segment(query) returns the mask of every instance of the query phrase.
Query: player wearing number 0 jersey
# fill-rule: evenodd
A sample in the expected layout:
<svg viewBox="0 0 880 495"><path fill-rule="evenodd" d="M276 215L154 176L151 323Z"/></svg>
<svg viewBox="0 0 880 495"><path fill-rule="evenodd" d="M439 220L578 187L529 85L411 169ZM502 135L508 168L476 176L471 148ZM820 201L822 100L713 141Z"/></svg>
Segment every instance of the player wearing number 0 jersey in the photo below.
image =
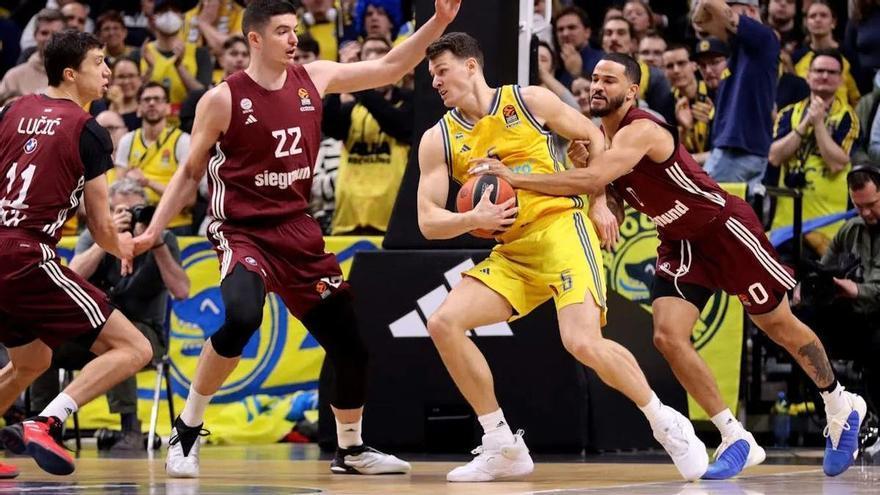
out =
<svg viewBox="0 0 880 495"><path fill-rule="evenodd" d="M845 390L837 381L823 347L816 334L790 312L786 291L796 286L789 269L781 264L751 206L741 199L727 194L704 172L679 142L677 130L635 106L640 78L639 64L626 55L607 54L594 70L591 91L591 110L602 118L603 130L611 147L588 167L550 176L516 176L497 166L488 173L510 178L514 186L551 194L578 194L604 188L609 182L630 206L654 219L660 240L656 273L652 289L654 340L681 383L711 417L723 437L706 477L715 479L733 477L744 468L764 461L765 453L725 405L710 370L694 348L689 338L702 310L715 290L720 289L739 297L754 323L787 350L821 390L828 420L824 469L827 475L839 475L851 465L858 451L858 432L867 410L864 399Z"/></svg>
<svg viewBox="0 0 880 495"><path fill-rule="evenodd" d="M584 216L581 198L518 190L519 208L513 207L513 200L497 205L490 203L488 190L474 209L460 214L445 210L449 176L460 182L489 164L506 169L510 175L551 176L563 170L553 154L551 130L569 139L591 139L593 154L600 154L604 140L597 127L545 88L509 86L489 88L483 75L483 55L476 40L465 33L448 33L428 48L429 67L434 85L450 112L422 137L419 151L420 179L418 193L419 226L426 237L438 239L454 237L475 229L503 231L489 257L467 273L428 320L427 328L453 380L476 413L485 433L472 461L447 473L447 480L457 482L480 482L526 476L534 469L521 429L514 435L495 397L491 371L484 357L465 333L470 329L523 316L551 297L555 301L562 343L569 352L642 409L656 435L685 479L698 479L708 466L708 455L688 420L658 400L631 352L601 334L605 311L604 272L593 222L597 223L606 243L616 236L617 223L601 194L592 198L589 220Z"/></svg>
<svg viewBox="0 0 880 495"><path fill-rule="evenodd" d="M55 249L64 223L74 213L85 195L89 229L100 247L123 260L124 269L130 269L133 245L130 233L118 234L109 214L105 171L113 166L111 158L112 144L109 135L81 106L103 96L110 77L101 43L91 34L67 31L54 34L44 53L49 88L46 95L28 95L0 110L0 341L7 349L11 361L0 372L0 411L6 411L30 383L50 366L53 348L71 340L99 355L78 373L75 380L36 417L0 429L0 439L11 452L31 455L42 469L54 474L70 474L74 469L73 460L61 443L61 425L77 408L144 367L153 354L146 338L120 313L112 308L106 295L59 262ZM0 465L0 477L10 477L10 467Z"/></svg>
<svg viewBox="0 0 880 495"><path fill-rule="evenodd" d="M394 83L421 61L426 45L439 36L458 11L460 0L435 0L436 14L406 41L381 58L352 64L317 61L304 66L294 65L297 19L295 5L281 0L255 0L248 3L242 23L251 49L251 65L204 94L197 107L188 159L175 173L145 233L136 240L136 252L155 242L165 225L194 193L206 172L211 193L210 208L214 219L207 231L220 260L221 290L225 311L225 323L205 343L183 412L174 422L165 469L171 477L196 477L199 473L199 437L209 433L202 429L205 407L237 364L249 339L261 327L266 292L275 292L323 347L335 378L335 385L327 392L336 419L338 448L330 470L343 474L381 474L409 472L409 463L367 447L361 438L361 418L365 400L367 353L358 331L349 289L333 254L325 252L320 226L307 213L312 174L321 140L322 97L328 93L349 93Z"/></svg>

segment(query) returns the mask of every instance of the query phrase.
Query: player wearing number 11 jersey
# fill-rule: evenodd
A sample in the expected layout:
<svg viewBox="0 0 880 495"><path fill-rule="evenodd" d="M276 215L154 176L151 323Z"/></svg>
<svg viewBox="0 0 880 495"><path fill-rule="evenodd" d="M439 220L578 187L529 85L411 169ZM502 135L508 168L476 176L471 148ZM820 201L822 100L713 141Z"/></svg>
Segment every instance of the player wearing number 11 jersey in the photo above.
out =
<svg viewBox="0 0 880 495"><path fill-rule="evenodd" d="M11 361L0 371L0 411L6 411L30 383L51 365L52 350L64 342L73 342L99 355L78 373L75 380L36 417L0 430L0 439L11 452L31 455L44 470L54 474L70 474L74 469L73 460L61 444L61 427L66 418L87 402L145 366L153 355L148 341L118 310L114 310L104 294L58 261L55 250L65 220L76 211L84 192L89 228L99 246L123 260L123 267L130 269L133 247L130 233L118 234L110 216L105 171L113 165L110 154L113 147L109 135L81 106L104 95L110 74L101 44L92 34L69 31L54 34L45 51L44 58L49 87L46 95L27 95L0 111L0 341L7 349ZM15 476L16 469L0 464L0 478Z"/></svg>
<svg viewBox="0 0 880 495"><path fill-rule="evenodd" d="M242 24L251 49L251 65L206 93L197 106L188 160L174 175L146 232L136 240L136 251L151 245L207 172L211 191L210 209L214 220L207 232L220 260L221 291L225 309L225 324L205 343L184 410L174 423L165 470L171 477L196 477L199 472L199 441L206 406L237 364L250 337L261 326L266 292L275 292L324 348L336 381L328 396L336 418L338 449L330 470L343 474L406 473L410 464L365 446L361 438L361 419L365 398L367 353L356 326L351 298L334 255L325 252L321 229L307 213L312 171L321 141L322 97L328 93L353 92L395 83L421 60L428 44L439 36L458 11L460 0L435 0L436 14L406 41L381 58L352 64L317 61L304 66L294 65L297 19L295 7L286 1L254 0L247 5Z"/></svg>

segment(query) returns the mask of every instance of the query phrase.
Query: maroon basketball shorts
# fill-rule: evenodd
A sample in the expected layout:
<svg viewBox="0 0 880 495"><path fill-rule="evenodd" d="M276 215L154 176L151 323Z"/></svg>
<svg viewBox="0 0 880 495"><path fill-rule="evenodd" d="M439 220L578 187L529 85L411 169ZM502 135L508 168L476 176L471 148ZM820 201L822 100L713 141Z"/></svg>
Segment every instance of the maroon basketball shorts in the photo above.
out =
<svg viewBox="0 0 880 495"><path fill-rule="evenodd" d="M77 274L58 262L54 248L25 236L11 236L5 233L0 239L0 342L8 347L17 347L39 339L51 348L56 348L62 343L75 340L86 347L91 346L113 309L106 295Z"/></svg>
<svg viewBox="0 0 880 495"><path fill-rule="evenodd" d="M268 292L274 292L280 296L290 312L297 318L301 318L318 303L338 290L347 290L348 286L343 280L341 270L334 254L326 252L322 232L317 222L309 216L303 215L268 226L258 227L235 225L215 221L208 227L208 235L220 260L221 280L231 273L237 264L261 276Z"/></svg>
<svg viewBox="0 0 880 495"><path fill-rule="evenodd" d="M681 289L682 285L693 284L713 291L719 289L739 298L748 313L753 314L767 313L777 307L787 292L796 285L792 270L780 262L778 255L767 238L760 222L750 206L740 198L731 196L721 214L695 236L686 240L670 240L662 239L658 251L656 276L676 284L676 291L687 300Z"/></svg>

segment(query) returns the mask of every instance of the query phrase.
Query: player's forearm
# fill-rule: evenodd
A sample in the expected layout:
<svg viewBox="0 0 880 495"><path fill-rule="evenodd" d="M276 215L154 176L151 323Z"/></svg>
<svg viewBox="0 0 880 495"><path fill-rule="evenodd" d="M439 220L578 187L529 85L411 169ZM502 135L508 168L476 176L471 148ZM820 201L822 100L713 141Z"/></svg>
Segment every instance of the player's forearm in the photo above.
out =
<svg viewBox="0 0 880 495"><path fill-rule="evenodd" d="M70 269L82 277L87 279L93 275L104 258L106 252L96 243L91 246L86 250L74 256L69 265Z"/></svg>
<svg viewBox="0 0 880 495"><path fill-rule="evenodd" d="M385 80L376 83L375 86L395 83L417 66L425 56L426 50L429 44L441 36L448 25L440 20L435 15L411 36L384 56L385 66L387 68Z"/></svg>
<svg viewBox="0 0 880 495"><path fill-rule="evenodd" d="M419 226L422 233L426 239L435 240L450 239L461 235L475 229L475 226L469 213L458 213L449 211L444 208L437 207L428 212L419 211Z"/></svg>
<svg viewBox="0 0 880 495"><path fill-rule="evenodd" d="M91 214L89 217L89 230L96 244L100 246L105 251L116 257L121 259L122 257L118 234L117 230L108 212L106 215L102 215L96 219Z"/></svg>
<svg viewBox="0 0 880 495"><path fill-rule="evenodd" d="M593 195L599 194L604 190L604 186L591 168L575 168L566 171L549 174L514 174L510 181L511 185L517 189L525 189L552 196L571 196L585 194Z"/></svg>
<svg viewBox="0 0 880 495"><path fill-rule="evenodd" d="M197 178L191 175L186 165L178 168L165 190L154 214L151 222L146 232L158 237L173 217L177 215L184 207L188 205L197 192L199 183L201 178Z"/></svg>
<svg viewBox="0 0 880 495"><path fill-rule="evenodd" d="M190 281L186 273L177 261L173 257L167 245L163 245L152 250L155 259L163 282L173 297L178 300L186 299L189 295L190 287Z"/></svg>

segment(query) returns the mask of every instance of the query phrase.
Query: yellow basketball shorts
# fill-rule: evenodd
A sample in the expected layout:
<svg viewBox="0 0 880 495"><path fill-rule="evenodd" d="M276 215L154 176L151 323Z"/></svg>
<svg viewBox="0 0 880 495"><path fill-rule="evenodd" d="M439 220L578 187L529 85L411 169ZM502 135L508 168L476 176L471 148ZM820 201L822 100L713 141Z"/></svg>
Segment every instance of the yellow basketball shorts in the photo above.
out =
<svg viewBox="0 0 880 495"><path fill-rule="evenodd" d="M558 311L567 305L584 302L588 291L601 309L601 325L605 324L606 305L605 277L599 240L592 222L580 211L568 211L528 226L522 236L508 243L497 245L486 259L463 274L479 280L506 299L514 309L512 320L525 316L552 296Z"/></svg>

